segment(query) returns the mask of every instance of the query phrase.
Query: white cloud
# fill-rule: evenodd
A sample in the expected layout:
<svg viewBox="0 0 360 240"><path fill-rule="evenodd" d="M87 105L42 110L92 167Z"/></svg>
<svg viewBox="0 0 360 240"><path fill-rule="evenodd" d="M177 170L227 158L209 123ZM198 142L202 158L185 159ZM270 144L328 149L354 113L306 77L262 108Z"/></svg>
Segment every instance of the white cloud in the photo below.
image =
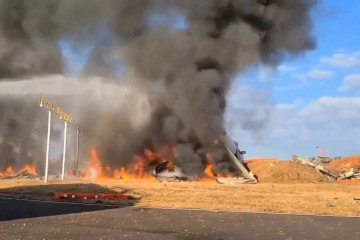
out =
<svg viewBox="0 0 360 240"><path fill-rule="evenodd" d="M274 68L263 65L260 65L259 68L258 72L258 76L259 80L263 82L272 80L273 78L275 69Z"/></svg>
<svg viewBox="0 0 360 240"><path fill-rule="evenodd" d="M354 98L349 97L345 98L335 97L322 97L316 101L311 103L306 107L299 112L299 116L304 117L308 120L322 122L326 125L326 124L337 121L360 120L360 97L352 97Z"/></svg>
<svg viewBox="0 0 360 240"><path fill-rule="evenodd" d="M294 66L287 65L283 64L285 65L281 65L276 68L278 71L283 72L294 72L298 70L298 68Z"/></svg>
<svg viewBox="0 0 360 240"><path fill-rule="evenodd" d="M358 53L358 52L349 53L339 52L338 52L329 57L324 57L320 60L322 64L328 65L333 67L344 68L352 68L358 66L360 66L360 57Z"/></svg>
<svg viewBox="0 0 360 240"><path fill-rule="evenodd" d="M360 66L360 51L348 52L344 50L339 50L331 56L322 57L319 62L312 66L309 71L301 72L297 71L298 69L294 67L285 65L280 65L277 69L278 71L289 72L293 73L292 77L301 81L307 84L309 79L316 79L323 80L331 78L338 74L331 69L334 67L348 69L355 67Z"/></svg>
<svg viewBox="0 0 360 240"><path fill-rule="evenodd" d="M277 104L275 107L276 110L295 110L299 108L303 105L303 101L300 99L299 99L294 102L289 104Z"/></svg>
<svg viewBox="0 0 360 240"><path fill-rule="evenodd" d="M307 83L308 78L312 79L325 80L333 77L337 74L333 71L329 70L318 69L314 68L308 72L302 73L293 74L292 77L299 80L304 83Z"/></svg>
<svg viewBox="0 0 360 240"><path fill-rule="evenodd" d="M316 145L324 149L329 147L332 156L341 156L359 153L360 138L356 137L360 132L360 97L322 97L306 105L296 102L293 104L279 104L274 106L267 121L267 126L262 135L262 139L255 138L250 134L245 131L240 131L235 138L240 140L244 149L252 149L247 151L248 157L257 156L266 156L273 157L276 152L275 157L289 159L292 155L313 156L317 154Z"/></svg>
<svg viewBox="0 0 360 240"><path fill-rule="evenodd" d="M344 79L343 84L339 89L341 91L345 91L360 90L360 74L352 74L354 75L349 75Z"/></svg>
<svg viewBox="0 0 360 240"><path fill-rule="evenodd" d="M315 79L328 79L333 77L337 74L333 71L327 70L314 69L310 71L307 74L308 77Z"/></svg>
<svg viewBox="0 0 360 240"><path fill-rule="evenodd" d="M292 77L299 80L303 81L307 80L308 76L308 74L306 73L296 73L298 74L293 74Z"/></svg>

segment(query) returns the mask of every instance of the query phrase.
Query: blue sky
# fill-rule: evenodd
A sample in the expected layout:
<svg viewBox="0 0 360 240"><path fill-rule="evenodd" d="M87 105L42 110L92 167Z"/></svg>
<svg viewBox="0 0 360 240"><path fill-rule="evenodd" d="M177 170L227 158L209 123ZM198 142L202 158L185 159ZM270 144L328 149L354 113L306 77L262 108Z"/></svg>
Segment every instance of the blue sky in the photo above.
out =
<svg viewBox="0 0 360 240"><path fill-rule="evenodd" d="M323 58L327 58L331 57L338 52L343 52L349 54L360 50L360 19L359 15L360 5L360 1L352 1L348 0L342 1L330 0L328 1L321 1L319 5L313 10L312 17L314 21L314 33L317 43L316 49L298 57L289 59L283 62L277 71L267 70L262 67L256 66L250 69L245 75L241 73L240 78L251 79L249 82L256 87L273 87L275 101L281 103L290 103L297 99L301 99L305 102L310 102L324 95L344 96L344 93L336 89L342 84L343 78L352 73L357 73L355 68L342 68L326 65ZM266 80L262 78L261 73L264 72L269 75ZM354 96L355 93L347 92L345 96Z"/></svg>
<svg viewBox="0 0 360 240"><path fill-rule="evenodd" d="M314 24L313 34L317 42L316 49L294 58L284 60L276 69L270 69L263 66L254 66L244 73L238 76L229 97L230 109L238 113L227 113L231 136L239 141L242 147L247 150L247 157L275 157L287 159L293 155L314 156L318 153L316 147L319 146L325 153L328 148L331 156L338 156L360 154L360 143L359 139L360 127L360 21L359 13L360 1L346 1L327 0L320 3L312 13ZM260 122L263 126L257 131L244 129L243 124L250 117L251 121Z"/></svg>
<svg viewBox="0 0 360 240"><path fill-rule="evenodd" d="M318 146L324 149L329 148L332 156L349 155L360 153L360 25L360 1L348 0L322 0L312 13L314 24L314 30L313 34L317 42L316 49L295 58L286 59L275 69L271 69L264 66L254 66L244 73L240 74L235 80L234 86L228 97L229 105L227 115L228 131L248 153L247 157L269 157L288 158L292 155L315 156ZM101 43L105 39L99 39L80 48L71 46L69 39L62 39L59 44L68 63L66 71L71 75L79 73L94 45ZM174 12L174 26L183 29L186 25L186 21ZM149 24L161 24L168 16L158 15L149 19ZM249 120L256 124L249 130L248 126ZM113 67L121 69L121 63L116 63Z"/></svg>

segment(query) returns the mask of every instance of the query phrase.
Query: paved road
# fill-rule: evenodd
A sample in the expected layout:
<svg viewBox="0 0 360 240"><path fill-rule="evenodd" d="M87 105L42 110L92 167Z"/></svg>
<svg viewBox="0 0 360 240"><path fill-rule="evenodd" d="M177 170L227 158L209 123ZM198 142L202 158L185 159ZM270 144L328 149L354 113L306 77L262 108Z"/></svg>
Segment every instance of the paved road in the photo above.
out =
<svg viewBox="0 0 360 240"><path fill-rule="evenodd" d="M105 209L109 207L75 205L71 204L32 202L19 200L0 199L0 240L15 239L100 239L162 240L242 240L259 239L263 240L282 239L302 239L360 239L360 218L321 217L267 214L216 212L202 211L147 209L128 207Z"/></svg>

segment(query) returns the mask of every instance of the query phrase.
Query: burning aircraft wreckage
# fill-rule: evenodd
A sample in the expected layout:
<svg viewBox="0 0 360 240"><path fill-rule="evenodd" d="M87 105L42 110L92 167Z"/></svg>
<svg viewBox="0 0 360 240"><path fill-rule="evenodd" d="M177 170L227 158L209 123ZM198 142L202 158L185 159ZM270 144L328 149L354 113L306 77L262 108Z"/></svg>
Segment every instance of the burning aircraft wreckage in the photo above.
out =
<svg viewBox="0 0 360 240"><path fill-rule="evenodd" d="M244 161L244 157L245 151L241 151L238 147L238 143L225 136L222 141L215 140L215 144L223 144L223 146L227 151L228 157L232 162L233 166L237 169L237 174L231 174L235 177L230 177L230 173L226 176L222 176L222 174L218 174L214 171L213 167L213 163L210 161L208 162L204 172L205 177L216 177L216 180L220 183L244 183L249 182L256 183L257 179L256 177L247 166L247 165ZM190 180L194 178L183 173L180 167L175 166L173 162L165 160L161 163L155 167L154 174L157 179L162 180L174 180L185 181ZM235 176L240 174L241 176L236 177Z"/></svg>
<svg viewBox="0 0 360 240"><path fill-rule="evenodd" d="M133 162L127 166L121 167L115 170L110 167L103 164L96 149L92 149L89 165L83 176L85 179L106 179L111 178L128 180L126 179L156 179L160 181L193 181L211 179L216 179L217 182L230 184L235 183L257 183L257 177L253 174L244 161L244 157L245 151L240 151L236 142L226 136L225 136L220 140L215 140L213 143L216 148L224 149L224 161L230 161L232 171L225 173L217 173L215 169L215 164L212 158L211 154L207 153L205 157L206 159L205 167L202 173L190 175L185 173L182 168L176 165L179 156L175 148L168 146L161 148L157 153L145 148L143 155L136 155Z"/></svg>

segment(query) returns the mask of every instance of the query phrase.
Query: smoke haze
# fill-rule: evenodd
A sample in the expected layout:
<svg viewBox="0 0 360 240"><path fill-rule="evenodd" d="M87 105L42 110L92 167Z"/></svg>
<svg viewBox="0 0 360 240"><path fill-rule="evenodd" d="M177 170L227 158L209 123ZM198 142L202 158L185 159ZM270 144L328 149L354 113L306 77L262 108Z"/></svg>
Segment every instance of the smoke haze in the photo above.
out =
<svg viewBox="0 0 360 240"><path fill-rule="evenodd" d="M57 96L50 96L51 100L55 101L78 120L83 131L83 160L91 146L96 147L106 164L116 167L132 161L131 157L145 148L155 149L164 145L176 145L179 156L175 161L189 174L197 174L204 169L204 151L214 148L213 141L225 133L224 116L226 108L226 95L230 88L233 77L253 64L259 63L277 65L285 55L296 55L312 49L315 45L310 33L312 29L309 13L316 1L312 0L222 0L168 0L105 0L101 1L91 0L14 0L10 1L2 0L0 4L0 93L6 91L3 86L13 86L1 99L0 114L0 149L1 157L0 168L11 164L18 165L24 162L41 162L44 154L46 121L43 109L39 109L37 102L41 92L57 89ZM72 46L77 49L91 42L92 46L88 60L78 78L58 77L65 74L66 61L59 46L61 39L71 39ZM225 163L221 163L221 154L217 153L215 159L222 170L230 169ZM21 82L28 89L15 97L17 87ZM186 18L186 26L180 29L176 27L178 18ZM120 64L126 71L120 78L116 71ZM46 83L37 84L40 80Z"/></svg>

